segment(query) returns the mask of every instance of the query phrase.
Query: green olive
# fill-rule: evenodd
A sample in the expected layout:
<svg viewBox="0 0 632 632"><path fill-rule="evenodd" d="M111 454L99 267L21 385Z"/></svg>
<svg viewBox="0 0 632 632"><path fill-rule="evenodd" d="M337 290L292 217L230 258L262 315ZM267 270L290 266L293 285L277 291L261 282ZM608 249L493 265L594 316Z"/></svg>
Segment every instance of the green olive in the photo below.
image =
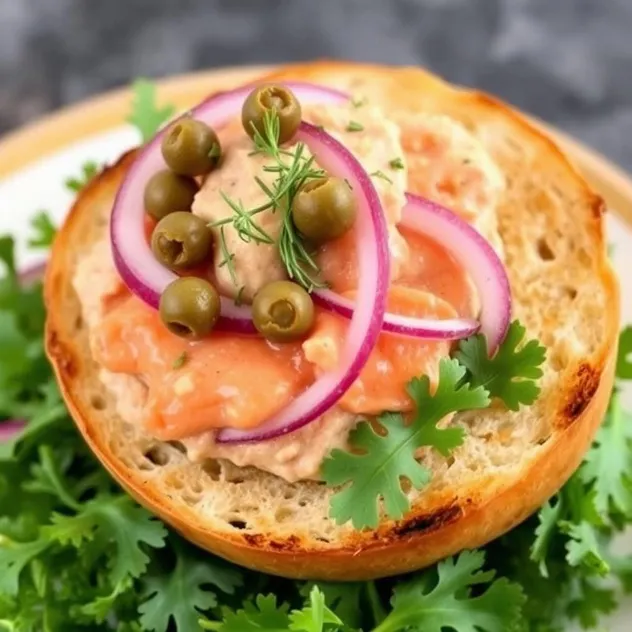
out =
<svg viewBox="0 0 632 632"><path fill-rule="evenodd" d="M209 334L215 325L220 315L220 298L216 289L206 280L195 277L183 277L174 281L167 286L160 299L159 310L160 316L164 324L173 334L190 339L199 339Z"/></svg>
<svg viewBox="0 0 632 632"><path fill-rule="evenodd" d="M266 112L275 111L279 119L279 143L288 142L295 134L301 121L302 116L300 104L293 93L282 85L271 84L258 87L253 90L244 102L242 110L242 123L245 130L250 136L254 137L254 128L263 135L265 131L264 122Z"/></svg>
<svg viewBox="0 0 632 632"><path fill-rule="evenodd" d="M167 267L175 269L183 269L198 265L204 261L210 254L212 242L212 235L205 222L199 217L189 212L174 212L161 219L154 229L151 240L151 248L157 260Z"/></svg>
<svg viewBox="0 0 632 632"><path fill-rule="evenodd" d="M212 129L201 121L186 117L175 122L166 132L162 141L162 153L165 160L170 169L179 175L192 176L198 176L208 174L218 163L221 156L221 148L218 137Z"/></svg>
<svg viewBox="0 0 632 632"><path fill-rule="evenodd" d="M356 200L350 187L343 179L328 177L310 181L301 187L294 198L292 205L292 218L297 229L309 240L317 244L340 237L353 226L356 216Z"/></svg>
<svg viewBox="0 0 632 632"><path fill-rule="evenodd" d="M253 323L259 332L270 341L277 342L287 342L303 338L313 326L314 320L314 307L312 299L306 290L297 284L289 281L276 281L265 286L255 295L252 306Z"/></svg>
<svg viewBox="0 0 632 632"><path fill-rule="evenodd" d="M195 195L199 188L196 182L193 178L178 175L168 170L163 170L153 175L146 185L144 193L144 202L145 210L153 217L158 220L173 212L183 212L190 211Z"/></svg>

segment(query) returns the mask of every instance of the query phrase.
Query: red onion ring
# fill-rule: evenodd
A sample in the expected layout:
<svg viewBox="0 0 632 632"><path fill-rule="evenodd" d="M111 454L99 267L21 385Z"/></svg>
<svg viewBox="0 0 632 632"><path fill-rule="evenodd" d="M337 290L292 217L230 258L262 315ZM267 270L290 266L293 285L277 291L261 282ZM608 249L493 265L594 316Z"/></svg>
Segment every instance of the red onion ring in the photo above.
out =
<svg viewBox="0 0 632 632"><path fill-rule="evenodd" d="M488 241L474 228L451 211L440 205L407 192L407 203L403 209L401 224L406 227L429 237L447 249L462 267L468 270L481 298L480 332L486 336L490 357L505 338L511 317L511 294L510 285L504 265Z"/></svg>
<svg viewBox="0 0 632 632"><path fill-rule="evenodd" d="M143 195L145 186L152 175L166 167L161 151L161 143L165 130L156 135L144 148L131 167L116 196L111 218L110 231L114 263L123 281L136 296L155 309L159 306L160 297L166 286L179 277L164 267L156 260L144 238L143 226L144 210ZM239 113L244 102L255 84L250 84L234 90L211 96L188 113L213 127L222 127ZM249 306L237 306L231 299L221 298L221 316L217 325L218 329L244 333L257 333L252 322L251 312ZM285 86L292 90L302 104L339 104L348 100L348 95L332 89L301 82L286 82Z"/></svg>
<svg viewBox="0 0 632 632"><path fill-rule="evenodd" d="M245 431L229 428L221 430L217 436L218 443L240 443L264 441L293 432L320 417L340 399L358 377L379 337L385 312L390 262L387 238L387 229L379 198L369 177L355 157L339 142L324 132L309 124L302 122L296 139L304 142L315 156L318 163L328 171L348 180L357 196L358 212L355 227L356 250L358 259L359 281L356 297L356 307L353 311L346 337L341 365L334 371L325 373L291 403L278 413L258 427Z"/></svg>
<svg viewBox="0 0 632 632"><path fill-rule="evenodd" d="M384 317L382 331L406 336L431 340L457 340L468 337L478 331L480 324L477 320L464 318L442 319L420 318L396 314L387 312ZM322 307L347 319L351 318L354 310L354 305L353 301L330 290L317 289L313 291L314 302Z"/></svg>
<svg viewBox="0 0 632 632"><path fill-rule="evenodd" d="M8 420L0 423L0 443L7 442L11 440L23 430L26 425L26 422L22 420Z"/></svg>

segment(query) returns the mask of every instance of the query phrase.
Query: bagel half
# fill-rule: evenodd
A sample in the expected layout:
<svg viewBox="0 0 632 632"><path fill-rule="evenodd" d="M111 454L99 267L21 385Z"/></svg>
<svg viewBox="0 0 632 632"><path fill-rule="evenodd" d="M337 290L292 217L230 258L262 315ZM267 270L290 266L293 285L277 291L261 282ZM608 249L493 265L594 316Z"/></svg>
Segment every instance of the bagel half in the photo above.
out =
<svg viewBox="0 0 632 632"><path fill-rule="evenodd" d="M412 509L402 521L384 519L376 530L356 531L349 524L338 526L328 517L330 490L317 482L290 483L254 468L240 468L222 461L194 464L175 446L152 439L141 428L118 417L113 398L99 378L99 368L91 357L88 333L71 279L91 245L107 231L114 195L135 154L128 153L89 184L79 196L55 242L46 278L45 294L48 311L46 346L68 407L81 433L103 465L134 498L194 543L233 562L265 572L296 578L336 580L363 580L416 570L462 549L481 546L524 520L563 485L580 463L604 415L612 386L617 342L619 308L618 287L606 254L602 200L589 188L554 143L509 108L484 94L455 88L419 69L322 62L284 67L269 77L279 80L298 79L363 93L386 109L394 119L411 111L441 112L461 122L480 139L506 176L507 188L498 208L499 228L512 287L515 314L548 349L541 395L534 405L511 414L500 407L458 415L457 420L466 430L466 440L449 461L433 454L426 463L433 469L433 482L422 491L409 491Z"/></svg>

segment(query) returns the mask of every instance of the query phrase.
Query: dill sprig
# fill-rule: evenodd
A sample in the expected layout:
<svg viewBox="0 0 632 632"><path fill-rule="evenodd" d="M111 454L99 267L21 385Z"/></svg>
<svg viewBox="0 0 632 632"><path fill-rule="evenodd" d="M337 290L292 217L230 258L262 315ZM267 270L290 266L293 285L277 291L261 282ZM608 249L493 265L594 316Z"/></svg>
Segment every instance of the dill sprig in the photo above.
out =
<svg viewBox="0 0 632 632"><path fill-rule="evenodd" d="M224 226L221 226L220 231L220 247L223 259L219 264L219 268L226 266L231 277L233 284L237 286L238 282L234 262L235 255L229 251L226 240Z"/></svg>
<svg viewBox="0 0 632 632"><path fill-rule="evenodd" d="M224 226L231 225L244 242L260 244L277 244L280 257L286 269L288 276L310 291L316 287L326 286L318 277L320 270L312 255L306 247L292 220L290 211L294 199L300 188L308 181L324 177L325 172L315 166L315 159L306 155L305 143L298 143L292 152L279 147L280 121L276 111L266 111L263 122L263 128L261 132L253 125L254 150L251 155L264 155L272 159L274 163L263 167L263 172L277 174L271 185L267 185L260 177L255 177L255 181L267 198L266 202L254 208L246 209L241 201L236 201L222 192L222 198L232 208L233 216L208 224L212 228L220 227L220 245L223 256L220 266L227 265L234 283L237 284L233 261L234 257L228 250L224 233ZM282 212L283 216L280 233L276 240L257 223L256 216L267 210Z"/></svg>

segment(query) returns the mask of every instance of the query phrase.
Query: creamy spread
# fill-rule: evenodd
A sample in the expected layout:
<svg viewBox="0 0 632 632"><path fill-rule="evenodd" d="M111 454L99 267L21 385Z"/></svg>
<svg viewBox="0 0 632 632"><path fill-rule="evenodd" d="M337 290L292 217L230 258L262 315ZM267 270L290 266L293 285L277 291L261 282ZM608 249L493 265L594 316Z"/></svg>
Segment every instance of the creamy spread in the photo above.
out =
<svg viewBox="0 0 632 632"><path fill-rule="evenodd" d="M125 292L114 268L106 235L79 266L74 281L91 334L92 352L102 367L101 380L116 399L119 414L129 423L143 424L147 432L159 439L182 441L191 459L224 458L239 466L255 466L291 481L317 477L321 462L333 447L345 447L349 431L361 416L411 409L404 385L422 372L436 381L439 360L449 353L449 343L382 334L359 378L332 410L300 431L270 441L243 445L221 445L214 441L218 427L254 428L285 406L323 372L336 367L347 327L340 317L319 310L314 329L304 342L275 345L262 339L217 333L197 343L184 342L161 327L156 313ZM389 232L391 271L388 310L411 316L445 318L476 315L479 303L466 272L437 244L398 227L407 189L452 208L498 246L495 208L504 187L502 175L480 142L461 125L445 116L417 114L396 125L374 106L305 107L304 118L323 127L352 151L372 178L382 203ZM224 154L222 166L207 177L195 199L192 212L211 223L233 215L221 192L251 209L266 200L254 177L262 177L265 158L251 155L252 142L233 125L220 132ZM266 283L286 276L275 245L243 241L229 223L221 235L234 255L236 282L222 263L222 253L216 247L212 275L220 292L249 299ZM350 233L321 247L317 258L324 276L336 292L352 297L357 283L354 242ZM270 235L279 235L281 214L267 210L257 217ZM188 360L179 368L173 362L185 350ZM358 121L363 131L349 131L349 120ZM220 238L220 228L214 228L216 240Z"/></svg>

